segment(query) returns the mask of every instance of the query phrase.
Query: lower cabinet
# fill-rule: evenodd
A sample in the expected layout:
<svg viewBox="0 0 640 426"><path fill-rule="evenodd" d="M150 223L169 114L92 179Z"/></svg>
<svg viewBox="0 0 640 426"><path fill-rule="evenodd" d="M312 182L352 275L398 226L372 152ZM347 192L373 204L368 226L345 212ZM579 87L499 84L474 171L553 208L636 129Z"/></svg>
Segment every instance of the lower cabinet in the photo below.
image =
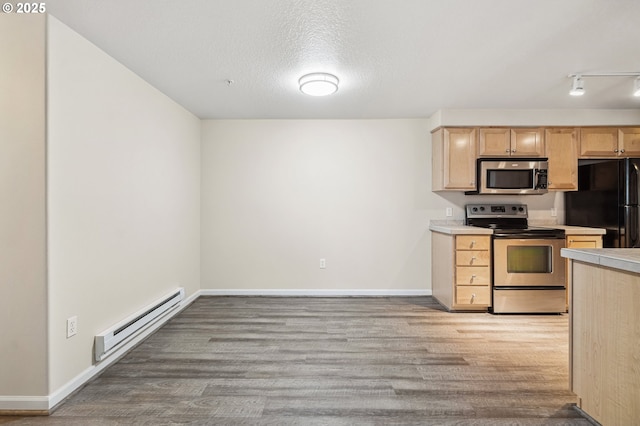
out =
<svg viewBox="0 0 640 426"><path fill-rule="evenodd" d="M491 240L489 235L454 235L432 232L432 286L433 296L444 306L449 310L472 311L486 311L491 304Z"/></svg>
<svg viewBox="0 0 640 426"><path fill-rule="evenodd" d="M585 235L569 234L565 236L566 240L566 248L602 248L603 246L602 235ZM572 277L571 277L569 265L570 263L569 259L565 259L566 265L566 296L567 312L570 301L570 286Z"/></svg>

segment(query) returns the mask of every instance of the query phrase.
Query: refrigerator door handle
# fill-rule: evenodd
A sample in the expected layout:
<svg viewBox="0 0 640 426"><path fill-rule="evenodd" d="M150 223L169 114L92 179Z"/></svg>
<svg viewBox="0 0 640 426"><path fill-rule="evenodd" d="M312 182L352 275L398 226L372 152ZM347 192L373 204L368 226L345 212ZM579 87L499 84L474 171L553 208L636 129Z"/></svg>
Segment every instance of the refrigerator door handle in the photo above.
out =
<svg viewBox="0 0 640 426"><path fill-rule="evenodd" d="M631 164L633 172L633 176L628 183L629 187L628 189L629 193L628 197L627 204L631 204L636 205L640 202L640 184L639 186L640 178L640 173L638 168L638 164L634 161L632 162L629 160ZM633 199L630 197L634 197Z"/></svg>
<svg viewBox="0 0 640 426"><path fill-rule="evenodd" d="M638 214L639 206L633 206L625 208L625 216L624 218L626 235L625 236L626 244L622 247L631 248L635 248L640 247L640 237L639 233L640 223L639 225L640 218Z"/></svg>

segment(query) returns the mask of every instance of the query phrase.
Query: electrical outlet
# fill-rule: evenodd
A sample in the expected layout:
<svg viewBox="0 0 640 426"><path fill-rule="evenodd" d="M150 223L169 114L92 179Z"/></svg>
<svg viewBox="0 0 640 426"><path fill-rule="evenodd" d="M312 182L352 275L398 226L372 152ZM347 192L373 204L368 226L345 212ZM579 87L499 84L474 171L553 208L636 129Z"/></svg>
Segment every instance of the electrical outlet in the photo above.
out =
<svg viewBox="0 0 640 426"><path fill-rule="evenodd" d="M77 316L74 316L67 319L67 338L69 338L77 334L78 328L78 321Z"/></svg>
<svg viewBox="0 0 640 426"><path fill-rule="evenodd" d="M322 260L321 258L319 262L320 268L321 269L325 269L326 267L326 261L323 257Z"/></svg>
<svg viewBox="0 0 640 426"><path fill-rule="evenodd" d="M447 217L449 217L453 216L453 212L451 207L447 207L445 213Z"/></svg>

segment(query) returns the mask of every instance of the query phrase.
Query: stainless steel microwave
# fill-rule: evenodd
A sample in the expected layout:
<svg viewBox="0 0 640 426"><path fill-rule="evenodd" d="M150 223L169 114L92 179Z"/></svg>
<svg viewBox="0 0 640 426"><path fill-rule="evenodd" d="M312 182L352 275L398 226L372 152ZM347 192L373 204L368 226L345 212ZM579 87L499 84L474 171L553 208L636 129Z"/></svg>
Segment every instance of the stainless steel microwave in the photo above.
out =
<svg viewBox="0 0 640 426"><path fill-rule="evenodd" d="M477 160L477 191L470 192L469 194L512 194L516 195L535 194L543 194L548 192L547 185L547 178L548 162L546 158L485 158Z"/></svg>

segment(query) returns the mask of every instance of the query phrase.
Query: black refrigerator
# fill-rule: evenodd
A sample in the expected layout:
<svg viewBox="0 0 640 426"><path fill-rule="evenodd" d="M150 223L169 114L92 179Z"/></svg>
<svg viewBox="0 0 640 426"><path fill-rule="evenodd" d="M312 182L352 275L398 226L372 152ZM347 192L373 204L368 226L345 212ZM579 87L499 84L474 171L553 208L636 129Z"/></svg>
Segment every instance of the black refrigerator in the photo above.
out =
<svg viewBox="0 0 640 426"><path fill-rule="evenodd" d="M627 159L601 160L580 160L578 170L578 191L565 193L566 224L570 225L606 228L606 233L603 237L603 247L616 247L623 248L640 247L639 185L640 177L640 158L629 158Z"/></svg>

